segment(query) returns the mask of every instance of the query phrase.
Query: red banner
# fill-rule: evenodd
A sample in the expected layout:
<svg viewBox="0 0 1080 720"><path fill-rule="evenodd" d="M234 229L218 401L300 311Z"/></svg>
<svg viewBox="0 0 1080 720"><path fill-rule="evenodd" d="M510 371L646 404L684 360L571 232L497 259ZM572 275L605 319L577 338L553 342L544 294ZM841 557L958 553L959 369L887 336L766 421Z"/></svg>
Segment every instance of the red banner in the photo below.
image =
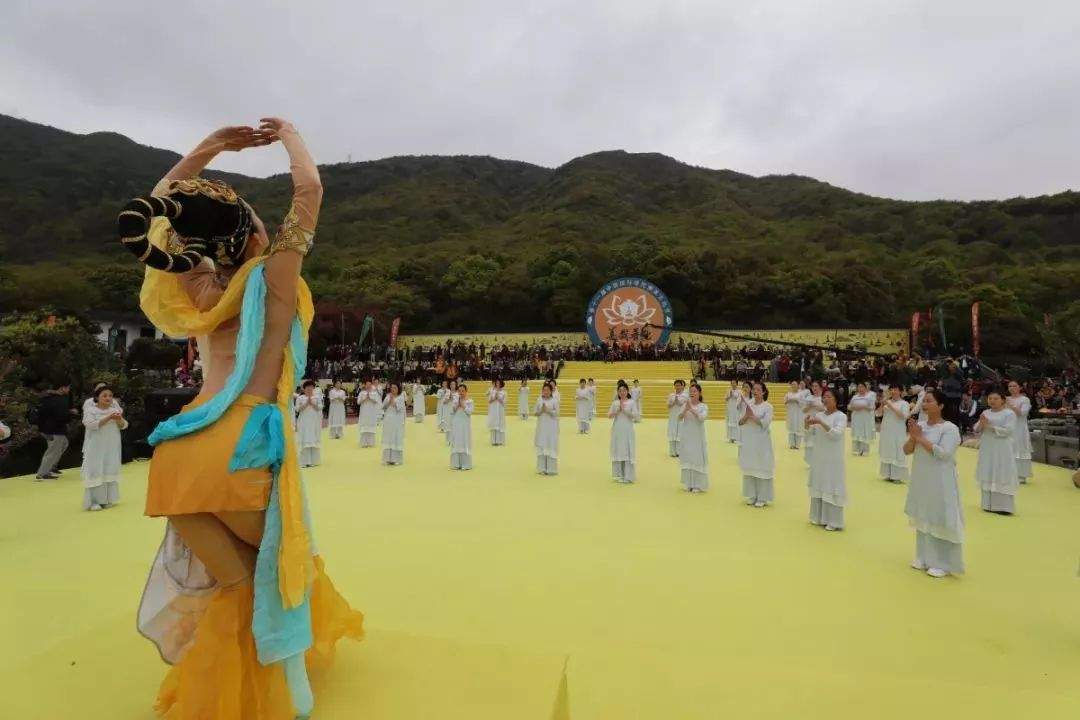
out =
<svg viewBox="0 0 1080 720"><path fill-rule="evenodd" d="M396 341L398 336L400 325L401 318L397 317L392 322L389 340L389 346L392 347L396 346Z"/></svg>
<svg viewBox="0 0 1080 720"><path fill-rule="evenodd" d="M980 335L979 316L980 302L974 302L971 307L971 319L972 349L973 353L977 358L980 354Z"/></svg>
<svg viewBox="0 0 1080 720"><path fill-rule="evenodd" d="M920 312L916 312L912 314L911 325L911 330L913 337L913 342L917 343L918 334L920 325Z"/></svg>

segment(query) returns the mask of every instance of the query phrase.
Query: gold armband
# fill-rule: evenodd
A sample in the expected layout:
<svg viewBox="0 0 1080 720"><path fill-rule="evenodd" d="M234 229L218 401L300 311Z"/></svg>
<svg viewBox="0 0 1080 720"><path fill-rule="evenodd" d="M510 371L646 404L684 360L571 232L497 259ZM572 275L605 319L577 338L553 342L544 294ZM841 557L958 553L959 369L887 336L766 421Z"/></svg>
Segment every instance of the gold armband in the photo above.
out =
<svg viewBox="0 0 1080 720"><path fill-rule="evenodd" d="M299 220L294 208L291 206L269 249L269 254L285 251L293 251L305 256L310 253L313 246L314 232L303 229L299 224Z"/></svg>

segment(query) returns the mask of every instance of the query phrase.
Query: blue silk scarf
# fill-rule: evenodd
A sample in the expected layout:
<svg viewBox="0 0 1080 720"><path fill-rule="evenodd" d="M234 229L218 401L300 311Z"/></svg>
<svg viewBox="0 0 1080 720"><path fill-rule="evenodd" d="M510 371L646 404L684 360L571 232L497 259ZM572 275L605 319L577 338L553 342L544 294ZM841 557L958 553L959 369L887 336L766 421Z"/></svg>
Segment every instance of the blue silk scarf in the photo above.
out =
<svg viewBox="0 0 1080 720"><path fill-rule="evenodd" d="M286 609L280 595L277 558L281 543L282 525L278 479L285 452L284 423L278 405L268 402L254 406L239 437L229 464L229 471L267 467L271 468L273 480L255 572L252 628L259 660L264 665L283 662L294 706L303 717L310 713L313 701L304 663L304 652L312 646L310 595L299 605ZM147 439L152 446L199 431L219 420L247 386L262 342L265 319L266 282L261 264L252 270L246 284L240 315L240 327L236 344L235 365L222 390L207 402L160 423ZM305 372L307 340L299 316L292 321L289 346L295 369L294 383L299 383ZM311 525L306 496L303 492L304 521L310 535Z"/></svg>

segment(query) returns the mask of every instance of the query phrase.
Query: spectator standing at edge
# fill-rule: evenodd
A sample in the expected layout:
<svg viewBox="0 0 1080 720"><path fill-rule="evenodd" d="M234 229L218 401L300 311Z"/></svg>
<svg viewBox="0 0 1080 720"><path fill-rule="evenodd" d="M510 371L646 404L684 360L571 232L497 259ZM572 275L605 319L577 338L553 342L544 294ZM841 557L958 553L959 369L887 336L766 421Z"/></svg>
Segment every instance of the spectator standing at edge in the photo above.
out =
<svg viewBox="0 0 1080 720"><path fill-rule="evenodd" d="M57 466L69 444L67 433L67 423L76 412L71 406L69 384L61 384L45 391L41 399L38 410L37 426L47 443L36 476L36 480L55 479L59 477Z"/></svg>

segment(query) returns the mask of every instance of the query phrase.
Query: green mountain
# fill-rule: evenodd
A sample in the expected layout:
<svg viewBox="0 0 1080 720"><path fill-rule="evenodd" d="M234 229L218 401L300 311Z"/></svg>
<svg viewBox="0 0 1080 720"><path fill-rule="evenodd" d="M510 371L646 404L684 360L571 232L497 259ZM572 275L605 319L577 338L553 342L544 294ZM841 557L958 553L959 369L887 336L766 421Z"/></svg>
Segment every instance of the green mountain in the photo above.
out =
<svg viewBox="0 0 1080 720"><path fill-rule="evenodd" d="M968 342L967 309L975 299L983 302L984 345L1011 354L1039 351L1042 319L1080 298L1080 193L984 202L906 202L866 196L802 176L757 176L690 166L663 155L604 151L577 158L556 169L486 157L398 157L321 167L325 196L315 252L304 269L317 298L327 304L380 312L380 323L401 314L404 331L578 328L590 296L605 280L623 275L647 276L669 294L680 327L905 326L913 310L941 307L951 342ZM178 156L111 133L75 134L0 115L0 306L20 308L47 304L78 309L133 310L140 269L114 238L114 214L129 196L147 192ZM212 172L237 186L268 222L280 217L287 205L291 185L286 174L262 179Z"/></svg>

